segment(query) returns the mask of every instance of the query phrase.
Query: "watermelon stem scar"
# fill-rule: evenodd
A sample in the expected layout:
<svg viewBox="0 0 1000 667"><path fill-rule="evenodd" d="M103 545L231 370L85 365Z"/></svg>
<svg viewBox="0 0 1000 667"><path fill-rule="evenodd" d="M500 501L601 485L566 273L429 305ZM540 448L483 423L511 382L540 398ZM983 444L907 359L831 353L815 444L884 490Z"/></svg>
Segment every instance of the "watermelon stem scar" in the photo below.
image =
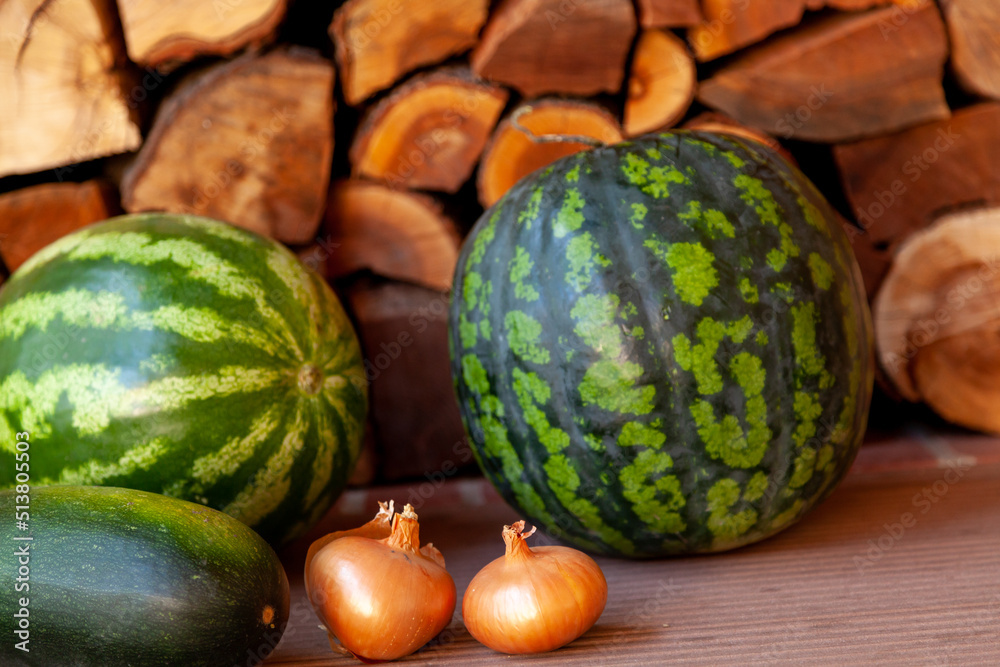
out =
<svg viewBox="0 0 1000 667"><path fill-rule="evenodd" d="M309 395L317 395L323 386L324 380L324 376L322 370L312 364L306 364L299 370L297 381L298 386L301 391Z"/></svg>

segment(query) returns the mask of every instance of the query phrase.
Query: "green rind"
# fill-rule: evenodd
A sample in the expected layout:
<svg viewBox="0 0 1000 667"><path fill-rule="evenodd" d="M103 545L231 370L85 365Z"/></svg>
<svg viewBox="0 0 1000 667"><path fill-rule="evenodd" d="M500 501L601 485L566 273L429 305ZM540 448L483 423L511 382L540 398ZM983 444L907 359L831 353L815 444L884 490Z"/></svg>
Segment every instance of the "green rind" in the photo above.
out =
<svg viewBox="0 0 1000 667"><path fill-rule="evenodd" d="M457 266L450 312L452 362L458 400L478 462L511 505L555 536L589 550L636 557L723 550L754 542L785 528L826 497L854 461L864 431L873 380L871 323L856 263L831 208L802 174L767 148L730 137L678 131L569 156L521 181L478 221L467 240ZM526 376L546 390L525 394ZM531 260L531 276L510 270Z"/></svg>
<svg viewBox="0 0 1000 667"><path fill-rule="evenodd" d="M0 569L0 631L5 637L0 654L5 665L90 665L209 666L242 664L255 655L261 661L276 647L289 617L289 587L282 565L272 548L251 529L229 516L197 504L130 489L64 486L31 488L29 531L16 530L13 518L17 501L13 490L0 491L0 511L12 519L0 524L0 538L6 546ZM28 602L27 653L16 648L22 597ZM14 552L25 545L27 576L18 575L20 556Z"/></svg>
<svg viewBox="0 0 1000 667"><path fill-rule="evenodd" d="M31 433L33 479L40 483L100 484L137 488L200 502L240 518L278 545L304 533L326 510L344 487L359 454L367 403L367 389L357 337L336 296L319 276L306 270L289 251L273 241L222 223L185 216L149 214L119 217L81 230L42 250L10 278L0 295L0 487L13 485L13 433ZM309 364L321 369L328 384L314 395L297 387L300 369ZM262 416L270 415L271 429L262 428ZM207 478L196 472L214 468Z"/></svg>

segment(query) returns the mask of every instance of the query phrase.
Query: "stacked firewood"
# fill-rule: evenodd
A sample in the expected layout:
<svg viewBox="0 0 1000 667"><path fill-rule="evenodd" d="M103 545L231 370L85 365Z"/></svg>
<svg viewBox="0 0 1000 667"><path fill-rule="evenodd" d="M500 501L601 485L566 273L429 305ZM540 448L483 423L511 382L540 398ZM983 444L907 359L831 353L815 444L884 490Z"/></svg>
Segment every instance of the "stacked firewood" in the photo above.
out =
<svg viewBox="0 0 1000 667"><path fill-rule="evenodd" d="M465 467L471 461L451 391L446 334L448 293L462 238L481 213L521 177L568 153L675 126L731 132L767 143L796 161L841 211L872 301L883 389L901 400L928 404L953 423L1000 433L1000 375L991 372L1000 352L1000 214L989 208L1000 201L1000 3L986 0L586 0L351 0L334 4L260 0L161 3L150 0L7 0L0 9L0 256L9 272L47 243L86 224L123 212L165 210L215 217L278 239L327 276L344 298L363 340L372 394L372 475L388 480Z"/></svg>

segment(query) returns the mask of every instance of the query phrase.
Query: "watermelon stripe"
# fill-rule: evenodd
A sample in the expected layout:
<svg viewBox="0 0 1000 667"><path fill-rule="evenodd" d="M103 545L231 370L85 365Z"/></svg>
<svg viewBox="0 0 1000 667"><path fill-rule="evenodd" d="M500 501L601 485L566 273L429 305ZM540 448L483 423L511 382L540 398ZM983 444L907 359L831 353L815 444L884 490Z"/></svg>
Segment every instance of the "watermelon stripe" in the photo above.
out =
<svg viewBox="0 0 1000 667"><path fill-rule="evenodd" d="M294 419L283 439L280 447L268 460L266 466L259 471L249 486L240 492L233 501L224 507L223 511L232 516L239 516L242 521L251 525L258 523L280 505L288 495L291 487L291 472L296 456L305 444L305 434L312 424L305 418L304 407L300 403L297 407Z"/></svg>
<svg viewBox="0 0 1000 667"><path fill-rule="evenodd" d="M75 406L73 426L83 434L98 433L108 426L110 418L109 410L127 390L120 382L121 370L111 370L103 365L75 365L54 368L43 373L35 383L30 382L22 371L17 370L7 376L0 386L0 411L19 413L21 430L29 431L35 438L46 437L51 431L48 421L54 414L61 398L64 394L70 403ZM0 435L8 436L6 446L12 447L13 428L8 424Z"/></svg>
<svg viewBox="0 0 1000 667"><path fill-rule="evenodd" d="M0 321L0 338L16 341L28 330L47 331L52 323L57 320L75 327L98 328L117 328L123 325L121 320L129 315L123 296L109 292L94 292L87 290L72 288L60 293L35 293L26 295L4 309L4 316Z"/></svg>
<svg viewBox="0 0 1000 667"><path fill-rule="evenodd" d="M115 462L109 463L97 460L92 460L77 468L62 470L57 478L46 477L38 480L37 484L44 485L52 484L73 485L100 485L110 479L132 474L140 470L145 470L156 464L157 460L167 451L167 440L160 438L130 449Z"/></svg>
<svg viewBox="0 0 1000 667"><path fill-rule="evenodd" d="M173 304L163 306L151 311L130 310L121 295L109 292L97 292L73 288L61 293L42 293L26 295L6 309L4 318L0 325L0 339L8 338L16 342L29 328L39 333L46 332L57 323L77 328L120 332L139 330L156 330L173 333L195 342L211 343L226 340L254 347L270 356L284 355L285 351L278 341L258 330L239 322L229 321L211 309Z"/></svg>
<svg viewBox="0 0 1000 667"><path fill-rule="evenodd" d="M310 321L306 323L317 322L321 319L317 292L312 280L303 280L303 275L298 260L289 254L275 250L267 253L267 265L274 274L286 287L303 313L307 313ZM302 341L303 349L312 349L316 346L315 326L302 326L300 330L306 334L306 340Z"/></svg>
<svg viewBox="0 0 1000 667"><path fill-rule="evenodd" d="M139 412L148 414L153 408L164 411L178 409L196 401L259 391L288 381L289 373L281 370L225 366L216 373L210 374L180 377L167 377L130 391L124 397L124 404L114 410L115 416L127 416L131 413Z"/></svg>
<svg viewBox="0 0 1000 667"><path fill-rule="evenodd" d="M219 449L196 459L191 468L192 479L205 485L212 485L221 478L233 475L254 456L259 446L267 440L281 424L283 411L279 405L273 405L268 411L258 416L251 425L247 434L242 437L235 437Z"/></svg>
<svg viewBox="0 0 1000 667"><path fill-rule="evenodd" d="M340 390L347 387L347 383L342 377L332 376L327 379L325 390L319 394L319 398L323 400L325 409L324 414L331 418L337 417L336 422L331 422L331 426L339 430L343 429L343 433L338 433L338 437L345 437L352 442L357 441L363 433L363 425L348 417L357 409L357 405L349 399L349 395Z"/></svg>
<svg viewBox="0 0 1000 667"><path fill-rule="evenodd" d="M267 292L252 275L227 261L198 242L185 238L158 240L150 233L128 232L107 232L87 236L68 249L64 256L67 261L106 260L133 266L151 266L164 262L169 262L186 270L183 278L212 286L221 296L250 299L255 305L256 313L269 325L277 327L282 343L291 347L296 357L303 357L302 349L285 321L271 305ZM31 277L30 269L26 276Z"/></svg>
<svg viewBox="0 0 1000 667"><path fill-rule="evenodd" d="M178 221L187 227L198 231L210 236L236 244L245 249L252 250L259 244L259 239L239 228L226 224L220 225L214 220L187 215L188 216L178 216Z"/></svg>
<svg viewBox="0 0 1000 667"><path fill-rule="evenodd" d="M312 467L312 476L302 502L303 509L311 508L329 482L334 470L334 454L333 450L335 443L352 440L342 429L340 433L335 433L334 424L326 412L320 409L314 409L318 406L309 406L313 409L319 447L317 455L317 464ZM338 427L344 423L342 419L337 422Z"/></svg>

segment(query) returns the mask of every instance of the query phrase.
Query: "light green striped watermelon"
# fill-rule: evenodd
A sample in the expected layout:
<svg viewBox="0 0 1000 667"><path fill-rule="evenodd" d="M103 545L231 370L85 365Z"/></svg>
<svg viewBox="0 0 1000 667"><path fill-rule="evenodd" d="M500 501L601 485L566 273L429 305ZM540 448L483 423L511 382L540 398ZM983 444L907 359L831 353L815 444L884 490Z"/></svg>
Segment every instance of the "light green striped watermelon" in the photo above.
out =
<svg viewBox="0 0 1000 667"><path fill-rule="evenodd" d="M557 537L592 551L638 557L725 550L752 543L786 528L826 497L848 470L862 441L873 383L872 327L858 268L835 213L805 176L768 148L727 136L677 131L569 156L521 181L479 220L465 243L456 272L450 314L452 365L460 406L478 462L502 494L523 515Z"/></svg>
<svg viewBox="0 0 1000 667"><path fill-rule="evenodd" d="M0 290L0 486L13 486L16 433L29 433L31 484L108 485L151 491L205 504L239 518L276 545L302 534L323 515L344 487L358 457L367 409L366 385L358 339L336 296L319 276L309 271L282 245L227 224L202 218L162 214L121 216L83 229L45 248L21 267Z"/></svg>

